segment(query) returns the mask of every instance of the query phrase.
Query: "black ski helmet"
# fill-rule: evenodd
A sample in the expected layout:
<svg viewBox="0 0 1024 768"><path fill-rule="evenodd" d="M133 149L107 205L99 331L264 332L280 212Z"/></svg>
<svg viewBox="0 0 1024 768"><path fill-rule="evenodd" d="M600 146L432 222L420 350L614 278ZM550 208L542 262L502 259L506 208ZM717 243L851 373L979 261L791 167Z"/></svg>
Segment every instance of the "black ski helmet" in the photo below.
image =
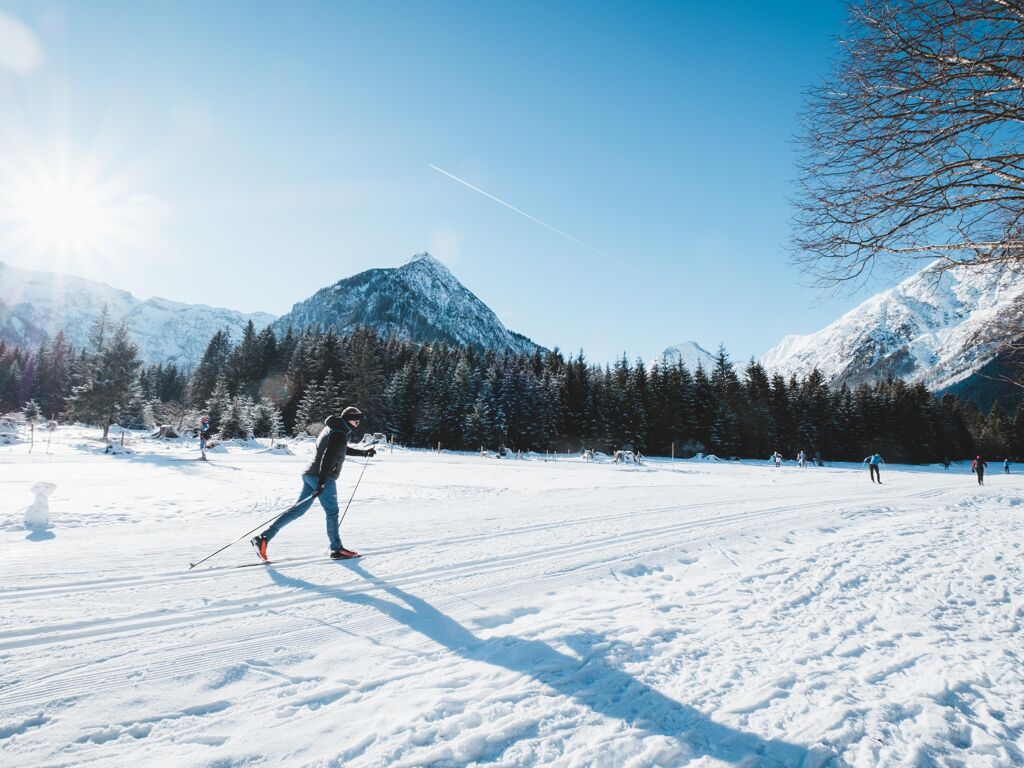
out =
<svg viewBox="0 0 1024 768"><path fill-rule="evenodd" d="M341 414L341 418L346 421L353 420L359 420L362 418L362 414L360 410L352 405L344 409Z"/></svg>

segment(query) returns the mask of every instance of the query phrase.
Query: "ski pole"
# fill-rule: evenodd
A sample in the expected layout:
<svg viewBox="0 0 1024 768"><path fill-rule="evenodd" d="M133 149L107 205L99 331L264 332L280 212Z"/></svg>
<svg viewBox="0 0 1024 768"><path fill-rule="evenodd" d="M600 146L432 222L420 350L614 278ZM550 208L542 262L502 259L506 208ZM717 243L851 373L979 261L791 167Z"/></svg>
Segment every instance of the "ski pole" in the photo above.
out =
<svg viewBox="0 0 1024 768"><path fill-rule="evenodd" d="M357 490L364 472L370 461L368 456L362 467L362 470L353 489L352 493L338 524L340 530L341 523L342 523Z"/></svg>
<svg viewBox="0 0 1024 768"><path fill-rule="evenodd" d="M234 540L202 559L194 563L190 563L189 570L208 560L254 532L274 522L281 517L301 505L316 498L322 492L318 489L308 496L298 501L286 510L238 537Z"/></svg>

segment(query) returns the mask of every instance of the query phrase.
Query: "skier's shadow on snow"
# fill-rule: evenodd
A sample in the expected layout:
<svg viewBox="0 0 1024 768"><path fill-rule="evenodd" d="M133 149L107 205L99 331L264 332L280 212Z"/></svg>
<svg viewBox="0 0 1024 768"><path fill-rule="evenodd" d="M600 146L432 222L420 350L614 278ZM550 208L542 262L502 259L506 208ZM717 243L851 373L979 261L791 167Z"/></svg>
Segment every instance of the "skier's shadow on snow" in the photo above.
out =
<svg viewBox="0 0 1024 768"><path fill-rule="evenodd" d="M731 763L748 761L756 755L758 766L801 766L810 753L806 747L779 740L769 740L716 723L698 710L678 702L608 663L601 653L600 646L608 644L603 636L590 634L574 637L572 643L580 658L565 654L540 641L506 636L483 639L425 601L366 571L360 564L348 561L347 566L394 598L397 602L286 576L270 565L267 570L275 584L333 597L343 602L373 608L464 658L483 662L525 675L599 713L651 734L657 734L681 741L690 749L692 758L705 755ZM845 764L837 754L828 765L839 768Z"/></svg>

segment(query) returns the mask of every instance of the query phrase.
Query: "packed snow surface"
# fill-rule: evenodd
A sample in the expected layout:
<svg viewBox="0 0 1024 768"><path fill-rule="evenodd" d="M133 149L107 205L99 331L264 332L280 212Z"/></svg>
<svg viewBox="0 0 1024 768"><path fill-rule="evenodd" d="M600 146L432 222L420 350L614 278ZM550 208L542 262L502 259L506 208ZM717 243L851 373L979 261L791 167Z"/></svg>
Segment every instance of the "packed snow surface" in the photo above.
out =
<svg viewBox="0 0 1024 768"><path fill-rule="evenodd" d="M1010 766L1024 764L1024 669L1022 665L1024 476L993 471L982 488L962 465L951 469L882 467L883 486L872 485L863 467L775 468L767 463L649 461L639 466L536 456L523 460L399 450L370 460L343 525L342 540L365 557L337 563L325 558L324 516L317 505L271 543L275 565L257 565L245 540L192 571L187 565L271 517L296 497L313 442L298 442L284 455L255 444L215 449L205 464L189 441L159 443L128 435L124 452L106 455L85 430L60 428L47 456L39 442L0 446L0 764L7 766L457 766ZM49 530L26 529L21 520L38 481L53 482ZM350 457L342 473L338 497L347 501L362 464Z"/></svg>

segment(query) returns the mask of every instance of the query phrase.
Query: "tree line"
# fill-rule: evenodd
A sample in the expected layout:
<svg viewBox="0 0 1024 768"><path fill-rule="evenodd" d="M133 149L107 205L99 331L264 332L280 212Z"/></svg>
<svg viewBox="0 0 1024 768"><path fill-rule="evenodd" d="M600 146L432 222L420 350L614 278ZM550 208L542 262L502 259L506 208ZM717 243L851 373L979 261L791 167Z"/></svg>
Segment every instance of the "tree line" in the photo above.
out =
<svg viewBox="0 0 1024 768"><path fill-rule="evenodd" d="M792 458L800 449L828 460L858 461L876 450L890 461L922 463L961 459L980 453L990 457L1024 457L1024 404L1011 416L997 403L987 414L949 394L937 399L924 386L891 379L857 387L830 388L817 370L801 379L772 375L753 359L739 368L721 347L711 366L690 371L682 362L647 364L622 357L612 364L591 364L584 355L538 350L531 355L409 342L361 327L345 337L319 328L257 331L251 321L236 344L226 331L216 331L194 371L171 365L143 365L123 325L111 325L104 311L94 323L86 349L73 349L61 333L32 351L0 342L0 409L77 420L107 428L113 423L139 428L167 423L190 430L203 412L223 439L304 434L348 404L357 405L366 415L362 429L382 432L404 445L470 450L508 448L527 451L633 450L652 455L713 453L721 457L767 458L775 449Z"/></svg>

